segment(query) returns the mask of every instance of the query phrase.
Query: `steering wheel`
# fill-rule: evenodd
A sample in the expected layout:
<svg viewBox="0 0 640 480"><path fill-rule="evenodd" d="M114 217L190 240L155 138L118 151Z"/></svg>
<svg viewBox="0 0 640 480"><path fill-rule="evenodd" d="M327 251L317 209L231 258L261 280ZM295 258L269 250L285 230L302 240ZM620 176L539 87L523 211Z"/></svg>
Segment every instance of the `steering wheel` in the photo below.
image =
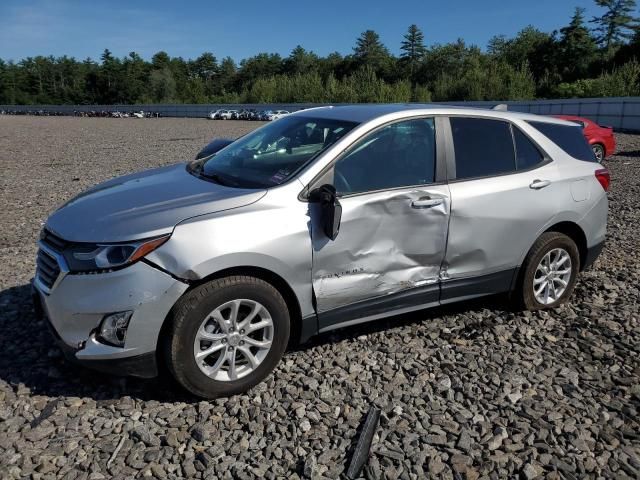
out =
<svg viewBox="0 0 640 480"><path fill-rule="evenodd" d="M334 185L338 193L347 193L352 191L351 185L349 183L342 173L338 170L334 168Z"/></svg>

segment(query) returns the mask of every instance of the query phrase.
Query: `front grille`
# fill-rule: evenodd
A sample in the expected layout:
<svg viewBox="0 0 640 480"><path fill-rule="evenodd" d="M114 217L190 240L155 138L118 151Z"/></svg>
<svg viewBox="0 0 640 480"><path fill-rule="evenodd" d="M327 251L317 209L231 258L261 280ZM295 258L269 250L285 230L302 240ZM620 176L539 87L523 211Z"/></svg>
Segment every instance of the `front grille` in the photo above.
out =
<svg viewBox="0 0 640 480"><path fill-rule="evenodd" d="M57 252L61 252L67 247L69 243L63 239L55 235L45 228L42 232L41 239L42 242L51 249Z"/></svg>
<svg viewBox="0 0 640 480"><path fill-rule="evenodd" d="M56 281L60 276L63 269L59 263L60 254L69 246L69 242L57 236L48 230L43 228L40 238L41 247L38 252L37 259L37 268L36 275L42 286L49 290L54 286Z"/></svg>
<svg viewBox="0 0 640 480"><path fill-rule="evenodd" d="M49 289L51 289L61 272L60 268L56 259L40 248L37 257L37 275L42 284Z"/></svg>

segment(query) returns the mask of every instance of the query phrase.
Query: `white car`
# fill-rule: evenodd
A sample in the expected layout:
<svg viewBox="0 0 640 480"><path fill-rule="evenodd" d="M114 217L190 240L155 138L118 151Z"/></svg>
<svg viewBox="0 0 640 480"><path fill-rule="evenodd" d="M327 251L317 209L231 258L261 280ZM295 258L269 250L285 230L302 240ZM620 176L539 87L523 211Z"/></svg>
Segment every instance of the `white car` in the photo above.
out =
<svg viewBox="0 0 640 480"><path fill-rule="evenodd" d="M273 121L283 117L290 114L290 112L285 110L277 110L274 112L272 112L267 115L267 120L269 121Z"/></svg>
<svg viewBox="0 0 640 480"><path fill-rule="evenodd" d="M212 120L219 119L221 118L221 114L224 112L226 112L226 110L218 109L219 110L212 111L208 114L207 118Z"/></svg>
<svg viewBox="0 0 640 480"><path fill-rule="evenodd" d="M234 114L236 114L237 116L238 111L236 110L222 110L220 113L219 118L223 119L224 120L229 120L233 118Z"/></svg>
<svg viewBox="0 0 640 480"><path fill-rule="evenodd" d="M142 110L137 112L132 112L132 117L137 118L144 118L145 116L144 110L143 112Z"/></svg>

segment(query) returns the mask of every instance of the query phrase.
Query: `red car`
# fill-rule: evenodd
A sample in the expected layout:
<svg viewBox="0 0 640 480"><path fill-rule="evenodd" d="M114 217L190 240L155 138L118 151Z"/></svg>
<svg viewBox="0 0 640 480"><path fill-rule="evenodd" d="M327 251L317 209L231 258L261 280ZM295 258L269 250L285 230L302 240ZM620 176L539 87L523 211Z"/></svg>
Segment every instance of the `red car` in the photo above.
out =
<svg viewBox="0 0 640 480"><path fill-rule="evenodd" d="M574 122L580 124L583 128L584 135L591 147L598 162L602 162L607 157L614 154L616 146L612 127L601 126L586 118L577 116L567 115L554 115L554 117Z"/></svg>

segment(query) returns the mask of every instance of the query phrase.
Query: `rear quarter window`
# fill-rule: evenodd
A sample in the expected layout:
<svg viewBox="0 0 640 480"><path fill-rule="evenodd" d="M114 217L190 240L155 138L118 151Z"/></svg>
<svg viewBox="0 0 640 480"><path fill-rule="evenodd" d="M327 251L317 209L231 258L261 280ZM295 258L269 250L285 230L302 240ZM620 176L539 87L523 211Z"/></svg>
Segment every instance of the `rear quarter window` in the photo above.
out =
<svg viewBox="0 0 640 480"><path fill-rule="evenodd" d="M585 138L581 126L578 125L574 126L563 125L544 122L527 122L552 141L566 153L574 158L585 161L594 162L598 162L591 148Z"/></svg>

